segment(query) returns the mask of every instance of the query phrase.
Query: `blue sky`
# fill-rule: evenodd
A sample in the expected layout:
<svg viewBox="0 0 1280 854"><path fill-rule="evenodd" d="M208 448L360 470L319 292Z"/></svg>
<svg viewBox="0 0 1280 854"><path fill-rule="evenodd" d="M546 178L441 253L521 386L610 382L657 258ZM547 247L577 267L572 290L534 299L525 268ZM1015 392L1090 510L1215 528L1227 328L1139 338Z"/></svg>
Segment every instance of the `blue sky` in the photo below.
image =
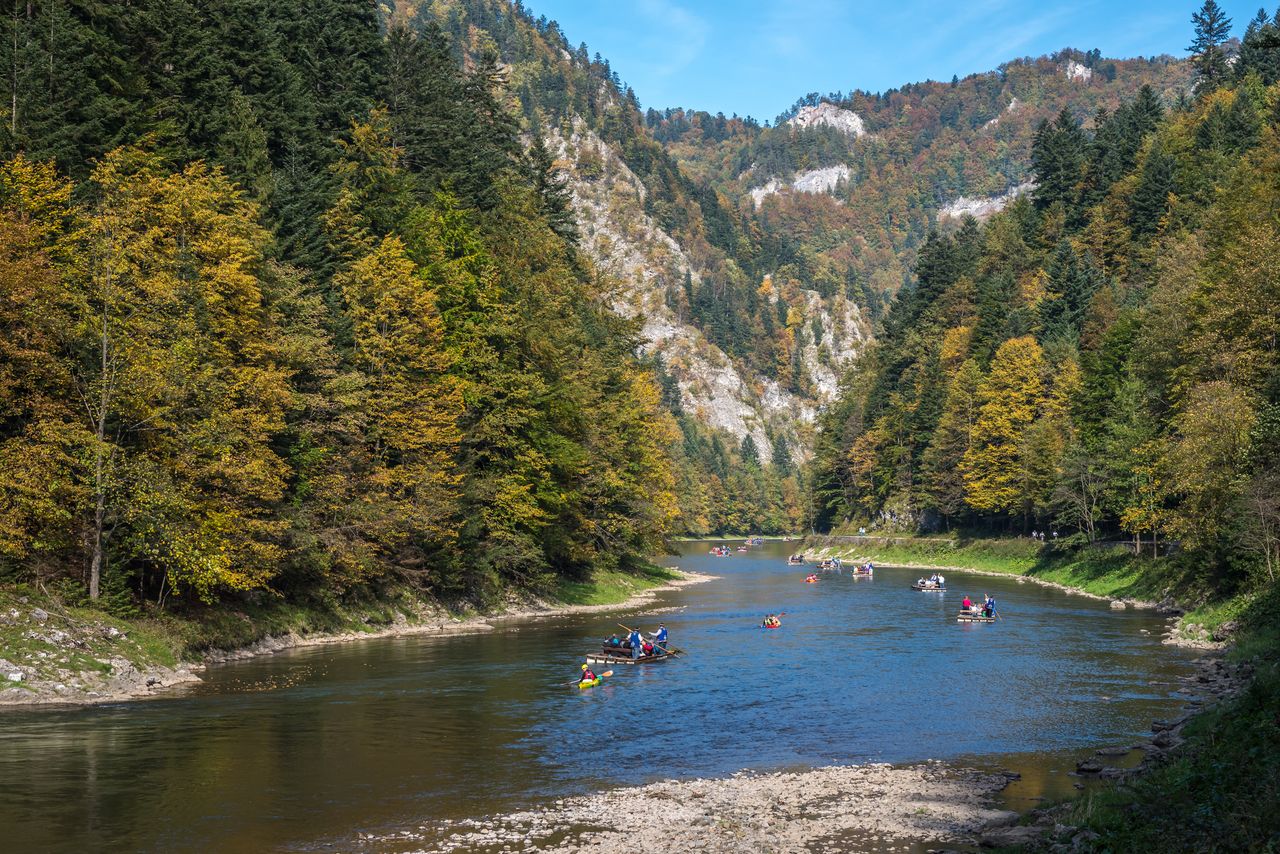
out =
<svg viewBox="0 0 1280 854"><path fill-rule="evenodd" d="M527 9L558 21L573 45L585 41L593 54L598 51L636 92L644 107L683 106L771 120L807 92L859 89L878 91L925 79L943 80L992 69L1008 59L1045 54L1068 46L1086 50L1097 47L1108 57L1168 54L1183 56L1193 34L1189 18L1201 0L1079 0L955 0L951 2L835 0L524 0ZM1258 9L1257 0L1218 0L1233 21L1233 34L1239 35Z"/></svg>

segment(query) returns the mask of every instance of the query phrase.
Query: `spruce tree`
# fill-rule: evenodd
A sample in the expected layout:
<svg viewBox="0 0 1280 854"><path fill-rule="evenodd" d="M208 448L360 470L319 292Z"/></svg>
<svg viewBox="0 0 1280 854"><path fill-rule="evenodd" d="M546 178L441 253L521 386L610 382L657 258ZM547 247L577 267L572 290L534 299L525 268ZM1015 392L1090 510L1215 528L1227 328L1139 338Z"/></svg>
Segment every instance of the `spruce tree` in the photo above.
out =
<svg viewBox="0 0 1280 854"><path fill-rule="evenodd" d="M1213 91L1223 83L1229 70L1226 54L1223 47L1230 33L1231 21L1214 0L1206 0L1200 10L1193 15L1191 20L1195 26L1195 37L1188 49L1192 55L1192 62L1198 76L1197 91L1203 93Z"/></svg>

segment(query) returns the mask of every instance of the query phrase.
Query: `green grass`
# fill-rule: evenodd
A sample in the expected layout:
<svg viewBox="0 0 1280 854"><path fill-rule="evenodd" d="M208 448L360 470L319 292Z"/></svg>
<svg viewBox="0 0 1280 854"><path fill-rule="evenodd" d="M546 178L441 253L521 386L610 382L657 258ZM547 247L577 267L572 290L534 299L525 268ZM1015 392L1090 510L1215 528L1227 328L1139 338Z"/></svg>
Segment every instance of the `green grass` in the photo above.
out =
<svg viewBox="0 0 1280 854"><path fill-rule="evenodd" d="M1155 559L1136 557L1124 549L1040 547L1029 540L929 539L869 540L859 544L832 543L840 553L886 563L936 567L959 567L1040 578L1104 597L1158 600L1166 596L1196 606L1183 617L1183 625L1196 624L1212 631L1230 621L1238 626L1230 658L1251 665L1255 676L1243 693L1194 718L1181 733L1186 741L1170 760L1129 784L1090 791L1074 805L1070 823L1094 830L1101 838L1084 850L1103 852L1280 851L1280 588L1273 584L1250 593L1217 596L1192 557Z"/></svg>
<svg viewBox="0 0 1280 854"><path fill-rule="evenodd" d="M53 598L33 590L15 587L0 590L0 611L18 610L20 616L16 621L0 620L0 657L35 673L35 678L60 681L64 678L58 671L63 670L73 673L108 674L113 671L110 659L125 659L141 669L157 666L173 667L179 661L179 650L166 630L151 621L125 621L97 609L80 607L66 607ZM35 608L42 608L49 615L43 623L36 622L29 616ZM14 686L6 678L0 688ZM108 633L113 627L119 632L114 638ZM71 640L57 641L59 633Z"/></svg>
<svg viewBox="0 0 1280 854"><path fill-rule="evenodd" d="M907 538L868 539L858 543L833 543L834 549L843 556L869 559L879 563L904 564L933 568L959 567L1013 574L1026 574L1037 564L1038 546L1028 539L1003 539L979 540L928 538L911 539Z"/></svg>
<svg viewBox="0 0 1280 854"><path fill-rule="evenodd" d="M556 601L570 605L615 605L623 602L640 592L663 585L680 576L668 569L654 565L641 568L637 573L614 570L597 570L588 581L561 580L552 588L551 595Z"/></svg>
<svg viewBox="0 0 1280 854"><path fill-rule="evenodd" d="M175 667L185 661L198 661L211 651L240 649L272 636L372 633L399 623L439 619L442 613L454 618L476 613L470 606L457 604L448 609L408 588L394 588L344 601L333 599L297 603L264 594L214 606L190 605L178 612L150 610L129 619L120 619L103 609L82 604L68 605L54 597L23 587L0 588L0 612L16 607L24 616L13 625L0 619L0 656L35 671L39 677L59 682L58 669L87 674L111 672L110 658L123 658L142 670L155 666ZM655 565L644 565L621 570L597 570L589 579L576 582L560 581L543 596L568 605L613 605L679 577L675 572ZM56 644L27 636L32 629L47 636L51 630L67 631L86 645ZM26 615L37 606L51 614L44 626L35 625ZM114 639L107 635L112 626L121 633Z"/></svg>
<svg viewBox="0 0 1280 854"><path fill-rule="evenodd" d="M1090 827L1102 837L1094 850L1188 852L1213 851L1280 851L1280 592L1273 584L1270 591L1232 602L1231 618L1239 621L1242 633L1230 657L1253 666L1255 677L1241 694L1194 718L1181 733L1187 739L1174 758L1128 785L1090 792L1076 805L1072 822Z"/></svg>
<svg viewBox="0 0 1280 854"><path fill-rule="evenodd" d="M1051 545L1043 546L1029 539L921 538L917 540L899 538L891 540L869 539L860 543L833 543L834 549L844 557L869 559L877 562L933 568L957 568L1026 576L1053 582L1103 597L1157 600L1173 592L1198 603L1206 598L1205 592L1196 588L1194 576L1185 566L1174 560L1135 557L1126 549L1069 548Z"/></svg>

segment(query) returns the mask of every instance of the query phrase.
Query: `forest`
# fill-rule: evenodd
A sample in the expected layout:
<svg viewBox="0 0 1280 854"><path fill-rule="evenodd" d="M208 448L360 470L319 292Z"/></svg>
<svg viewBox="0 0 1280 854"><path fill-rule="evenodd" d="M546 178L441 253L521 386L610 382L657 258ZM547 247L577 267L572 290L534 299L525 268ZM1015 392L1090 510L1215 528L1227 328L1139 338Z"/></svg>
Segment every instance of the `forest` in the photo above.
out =
<svg viewBox="0 0 1280 854"><path fill-rule="evenodd" d="M1148 87L1114 110L1100 111L1085 125L1067 111L1038 125L1031 150L1035 191L986 223L932 232L921 249L914 278L891 308L873 352L846 379L839 401L824 416L815 471L821 527L1008 532L1052 531L1070 544L1128 539L1139 554L1185 554L1219 592L1274 579L1280 563L1280 227L1275 214L1280 198L1280 17L1259 12L1228 59L1228 25L1212 2L1196 16L1195 93L1178 103L1166 104Z"/></svg>
<svg viewBox="0 0 1280 854"><path fill-rule="evenodd" d="M1124 536L1146 551L1205 548L1235 576L1277 558L1274 218L1277 21L1260 14L1237 45L1222 28L1200 35L1194 96L1174 96L1190 71L1168 58L1108 61L1094 51L1010 62L988 76L799 100L774 127L677 110L647 112L606 61L515 2L452 0L381 8L365 0L134 3L105 15L92 4L53 0L12 5L0 54L10 98L0 133L0 278L0 577L118 603L213 600L250 591L333 597L391 582L483 603L512 585L537 589L602 568L636 567L677 534L777 533L848 526L1009 531L1056 527L1084 542ZM712 428L683 402L677 367L643 348L638 324L615 313L616 285L582 248L569 181L592 182L591 161L558 162L545 139L595 132L645 185L644 213L678 240L700 273L665 282L664 302L752 377L817 401L800 352L829 334L803 307L805 291L852 302L878 322L877 341L821 417L815 458L770 425L769 448ZM862 184L842 199L774 197L752 211L729 178L745 166L780 174L837 157L853 165ZM1037 189L991 221L925 230L937 202L985 170L1003 187L1028 156ZM792 133L781 125L800 108L831 100L865 115L874 140L855 151L825 128ZM1075 103L1032 131L1010 118L1009 92L1042 92L1033 109ZM1096 86L1063 78L1058 64L1070 60L1096 75ZM964 142L973 127L997 127L995 142Z"/></svg>
<svg viewBox="0 0 1280 854"><path fill-rule="evenodd" d="M528 587L638 563L661 548L677 517L671 449L679 436L652 367L636 359L636 329L607 306L608 285L578 249L563 183L538 144L525 146L491 53L461 67L445 33L429 22L412 30L362 0L128 4L103 15L95 4L52 1L13 5L3 59L11 95L0 141L0 518L0 577L113 603L205 600L256 590L324 597L387 582L405 583L437 597L490 601L512 583Z"/></svg>

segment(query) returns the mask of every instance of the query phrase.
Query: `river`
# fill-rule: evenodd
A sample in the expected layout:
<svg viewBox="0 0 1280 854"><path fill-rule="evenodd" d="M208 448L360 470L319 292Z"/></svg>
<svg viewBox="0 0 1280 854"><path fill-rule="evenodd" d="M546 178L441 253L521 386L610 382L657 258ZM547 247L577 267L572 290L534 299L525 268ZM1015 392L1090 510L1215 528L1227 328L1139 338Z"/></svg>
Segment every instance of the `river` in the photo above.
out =
<svg viewBox="0 0 1280 854"><path fill-rule="evenodd" d="M412 636L321 646L210 668L203 683L168 698L90 708L4 712L0 717L0 825L5 851L130 851L196 852L402 850L395 835L443 820L483 816L594 790L655 780L874 761L896 763L930 758L1013 767L1026 775L1018 796L1028 798L1071 791L1070 762L1102 744L1129 744L1182 704L1176 679L1190 672L1193 654L1160 645L1164 621L1148 611L1114 611L1102 602L1011 579L948 574L950 593L919 593L908 588L918 573L881 568L872 579L826 574L818 584L803 584L804 568L785 566L786 544L772 543L729 558L711 557L705 543L690 543L670 564L721 576L713 582L668 592L641 613L646 630L664 619L686 657L659 664L620 668L598 689L567 688L587 651L635 613L502 621L492 633L449 637ZM1004 617L998 624L960 625L953 618L962 595L995 594ZM781 630L759 629L764 612L786 611Z"/></svg>

